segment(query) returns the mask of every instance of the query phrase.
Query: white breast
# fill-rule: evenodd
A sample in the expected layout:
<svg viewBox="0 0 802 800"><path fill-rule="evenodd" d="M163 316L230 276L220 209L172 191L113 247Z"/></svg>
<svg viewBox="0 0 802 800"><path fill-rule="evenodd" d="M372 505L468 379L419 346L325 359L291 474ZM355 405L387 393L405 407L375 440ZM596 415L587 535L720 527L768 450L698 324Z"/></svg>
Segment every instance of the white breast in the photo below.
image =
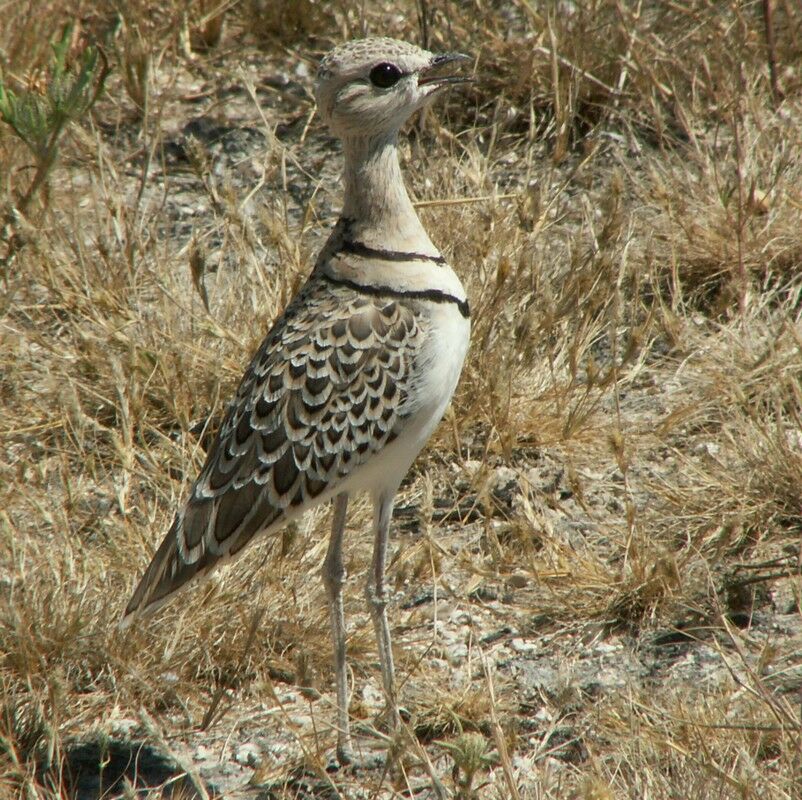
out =
<svg viewBox="0 0 802 800"><path fill-rule="evenodd" d="M416 364L416 374L407 388L410 418L402 433L389 445L349 477L341 489L347 491L368 491L375 495L388 491L395 491L417 455L426 443L442 418L455 390L462 370L470 339L470 321L462 316L456 304L427 302L429 314L429 333Z"/></svg>

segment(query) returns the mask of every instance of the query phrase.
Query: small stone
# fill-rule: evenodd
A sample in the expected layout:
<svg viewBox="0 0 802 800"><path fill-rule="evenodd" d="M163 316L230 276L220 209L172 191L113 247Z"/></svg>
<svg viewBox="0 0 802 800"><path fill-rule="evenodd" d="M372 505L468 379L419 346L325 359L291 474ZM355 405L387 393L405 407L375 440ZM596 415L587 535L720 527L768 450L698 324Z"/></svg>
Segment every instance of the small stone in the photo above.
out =
<svg viewBox="0 0 802 800"><path fill-rule="evenodd" d="M516 471L508 467L503 466L495 469L490 479L490 485L491 489L501 490L512 484L517 482L517 475Z"/></svg>
<svg viewBox="0 0 802 800"><path fill-rule="evenodd" d="M456 644L449 647L447 652L448 660L452 666L458 666L463 663L467 659L469 650L467 645L463 643Z"/></svg>
<svg viewBox="0 0 802 800"><path fill-rule="evenodd" d="M464 467L467 472L472 476L478 473L482 469L483 465L481 461L473 459L467 459L464 463Z"/></svg>
<svg viewBox="0 0 802 800"><path fill-rule="evenodd" d="M472 622L472 615L468 612L460 609L456 609L449 615L449 622L458 625L470 625Z"/></svg>
<svg viewBox="0 0 802 800"><path fill-rule="evenodd" d="M533 652L537 651L539 646L537 642L527 641L519 637L511 639L510 645L512 649L521 654L533 653Z"/></svg>
<svg viewBox="0 0 802 800"><path fill-rule="evenodd" d="M261 753L258 747L252 743L247 743L238 747L234 755L234 760L239 764L244 766L257 768L261 763Z"/></svg>
<svg viewBox="0 0 802 800"><path fill-rule="evenodd" d="M201 744L202 745L198 745L194 752L193 757L194 761L206 761L212 759L214 756L214 752L211 748Z"/></svg>
<svg viewBox="0 0 802 800"><path fill-rule="evenodd" d="M771 590L770 594L773 606L777 613L784 615L797 613L800 608L800 596L802 592L797 578L786 578L778 581Z"/></svg>
<svg viewBox="0 0 802 800"><path fill-rule="evenodd" d="M529 583L529 576L523 573L515 573L509 577L508 581L508 585L512 588L520 589L526 587Z"/></svg>
<svg viewBox="0 0 802 800"><path fill-rule="evenodd" d="M137 720L129 718L123 718L121 719L113 720L110 725L110 730L115 736L122 737L130 737L133 731L137 729L140 723Z"/></svg>
<svg viewBox="0 0 802 800"><path fill-rule="evenodd" d="M384 697L384 693L371 683L366 683L363 687L361 694L362 699L366 706L370 708L379 708L383 707L385 702Z"/></svg>

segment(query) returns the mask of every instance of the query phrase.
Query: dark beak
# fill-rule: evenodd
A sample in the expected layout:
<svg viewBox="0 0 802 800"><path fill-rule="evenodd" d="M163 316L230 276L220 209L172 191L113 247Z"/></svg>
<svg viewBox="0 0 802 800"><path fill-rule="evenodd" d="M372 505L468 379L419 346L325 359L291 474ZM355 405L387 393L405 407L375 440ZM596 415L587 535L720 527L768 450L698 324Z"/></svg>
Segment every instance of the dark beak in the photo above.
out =
<svg viewBox="0 0 802 800"><path fill-rule="evenodd" d="M430 85L444 86L450 84L470 82L474 79L469 76L454 75L449 72L444 72L444 68L457 63L473 61L470 56L460 53L447 53L435 56L431 63L420 71L418 82L418 86Z"/></svg>

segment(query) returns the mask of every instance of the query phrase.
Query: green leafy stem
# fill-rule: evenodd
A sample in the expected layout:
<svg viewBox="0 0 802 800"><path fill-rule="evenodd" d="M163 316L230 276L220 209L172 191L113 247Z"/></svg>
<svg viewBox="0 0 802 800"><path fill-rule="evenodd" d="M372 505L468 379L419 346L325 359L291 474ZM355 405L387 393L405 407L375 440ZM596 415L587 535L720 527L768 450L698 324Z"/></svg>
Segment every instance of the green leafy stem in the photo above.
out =
<svg viewBox="0 0 802 800"><path fill-rule="evenodd" d="M67 59L74 26L70 23L65 26L59 39L52 43L53 55L46 88L43 94L30 88L17 94L7 87L0 73L0 117L30 149L35 159L36 169L32 182L15 207L18 212L24 214L31 200L44 183L57 158L59 141L67 124L83 117L100 95L110 70L107 58L100 47L85 46L78 59L77 68L68 66Z"/></svg>

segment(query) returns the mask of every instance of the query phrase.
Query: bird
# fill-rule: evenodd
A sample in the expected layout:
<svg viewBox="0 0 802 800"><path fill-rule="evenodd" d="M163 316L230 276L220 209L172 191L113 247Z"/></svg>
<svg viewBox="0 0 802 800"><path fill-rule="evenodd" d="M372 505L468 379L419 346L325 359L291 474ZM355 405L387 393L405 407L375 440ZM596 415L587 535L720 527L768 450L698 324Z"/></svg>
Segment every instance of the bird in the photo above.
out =
<svg viewBox="0 0 802 800"><path fill-rule="evenodd" d="M364 38L341 43L321 59L315 82L316 110L343 146L343 208L305 283L271 327L246 370L186 499L131 597L121 620L122 628L166 603L182 586L240 555L253 539L273 534L315 505L333 500L331 535L321 571L329 605L337 706L337 760L344 765L355 760L349 722L343 585L346 577L342 553L348 501L354 493L368 492L373 504L373 549L364 592L375 630L390 730L400 725L390 630L387 615L388 595L385 572L394 499L406 473L442 418L456 388L469 347L471 310L460 278L426 233L405 187L398 156L399 133L407 120L453 85L471 80L458 69L469 57L457 52L440 54L391 38Z"/></svg>

